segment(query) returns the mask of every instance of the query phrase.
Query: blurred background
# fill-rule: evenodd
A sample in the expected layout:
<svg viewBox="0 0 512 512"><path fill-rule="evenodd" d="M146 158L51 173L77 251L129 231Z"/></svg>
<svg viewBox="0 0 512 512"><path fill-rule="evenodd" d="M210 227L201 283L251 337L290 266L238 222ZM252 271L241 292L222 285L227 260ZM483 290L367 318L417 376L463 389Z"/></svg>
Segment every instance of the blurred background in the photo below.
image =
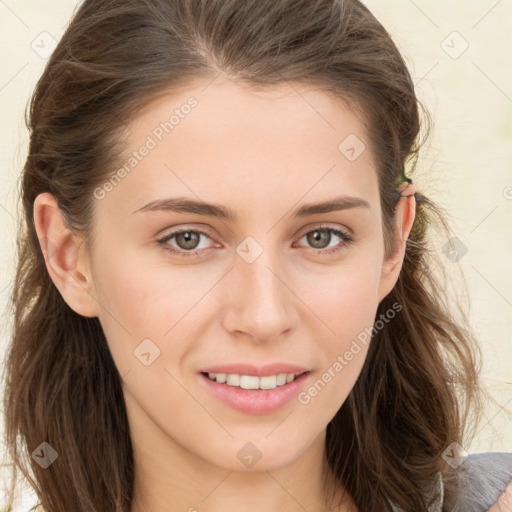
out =
<svg viewBox="0 0 512 512"><path fill-rule="evenodd" d="M441 204L449 215L454 238L436 240L437 250L443 255L447 273L455 275L461 269L467 281L469 297L469 318L480 339L483 355L482 376L497 403L488 403L484 418L471 445L463 447L467 452L491 451L512 451L512 261L512 67L509 62L512 51L512 2L505 0L451 0L367 0L363 1L390 33L403 54L414 79L419 97L432 114L434 127L428 143L424 148L414 180L417 189ZM75 0L0 0L0 109L2 116L0 127L0 224L3 242L0 248L0 303L1 309L0 352L3 358L10 333L11 319L6 313L14 273L18 196L18 181L26 155L28 135L23 121L24 111L34 87L57 41L63 33L73 11L79 3ZM20 510L27 511L34 498L28 493L25 501L20 506ZM457 297L461 292L456 289L451 292Z"/></svg>

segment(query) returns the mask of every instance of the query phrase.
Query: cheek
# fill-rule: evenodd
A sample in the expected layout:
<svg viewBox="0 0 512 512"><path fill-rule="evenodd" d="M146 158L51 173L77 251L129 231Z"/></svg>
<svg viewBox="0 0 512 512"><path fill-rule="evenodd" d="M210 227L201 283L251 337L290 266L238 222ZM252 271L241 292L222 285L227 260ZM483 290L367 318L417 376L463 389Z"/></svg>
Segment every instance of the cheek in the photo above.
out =
<svg viewBox="0 0 512 512"><path fill-rule="evenodd" d="M131 376L139 382L146 380L145 385L158 387L156 378L166 369L179 372L182 362L194 347L190 340L198 339L206 318L215 318L213 311L215 304L211 292L220 277L210 268L198 266L173 265L165 263L147 262L143 252L118 245L115 252L98 259L94 280L99 283L97 296L101 306L100 321L113 357L121 375L131 372ZM148 368L143 364L150 362Z"/></svg>
<svg viewBox="0 0 512 512"><path fill-rule="evenodd" d="M378 304L378 287L380 276L380 269L376 259L370 258L358 258L357 263L351 262L341 263L339 267L322 276L311 276L311 280L305 286L301 287L304 301L318 317L322 319L331 332L331 336L337 340L346 340L353 336L356 336L359 331L373 324Z"/></svg>
<svg viewBox="0 0 512 512"><path fill-rule="evenodd" d="M359 259L358 263L342 267L328 277L316 281L317 286L304 301L321 321L323 335L317 340L323 353L322 366L318 374L319 381L305 398L305 402L317 393L324 396L320 399L333 414L346 398L355 383L364 363L370 342L378 305L378 286L380 271L377 258L371 256L365 259Z"/></svg>
<svg viewBox="0 0 512 512"><path fill-rule="evenodd" d="M340 272L336 279L329 280L329 286L324 287L323 293L319 293L311 301L312 307L328 330L322 329L325 334L317 338L318 352L321 363L311 384L297 398L300 405L306 412L304 424L314 428L318 421L322 424L327 424L347 399L359 376L367 355L378 305L376 291L376 276L364 269L358 270L354 268L352 272Z"/></svg>
<svg viewBox="0 0 512 512"><path fill-rule="evenodd" d="M165 286L161 275L142 259L140 253L123 246L117 239L103 245L102 254L98 251L94 268L94 276L96 299L100 305L99 318L113 356L121 374L131 368L136 361L133 351L146 339L152 340L159 350L164 333L172 326L171 308L167 309L169 316L162 315L162 301L170 303L178 301L178 291L171 286Z"/></svg>

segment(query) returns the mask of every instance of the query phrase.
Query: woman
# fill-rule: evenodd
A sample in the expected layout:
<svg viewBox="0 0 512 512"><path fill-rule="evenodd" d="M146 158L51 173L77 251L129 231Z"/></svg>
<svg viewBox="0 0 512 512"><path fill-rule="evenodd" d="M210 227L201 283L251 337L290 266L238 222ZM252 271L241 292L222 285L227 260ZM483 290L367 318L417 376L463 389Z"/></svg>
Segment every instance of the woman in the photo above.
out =
<svg viewBox="0 0 512 512"><path fill-rule="evenodd" d="M404 61L385 29L359 1L261 0L85 0L48 63L32 100L29 122L32 138L21 184L26 226L19 239L19 262L13 296L15 326L6 366L6 433L13 460L36 489L43 511L119 511L218 510L399 511L484 510L496 502L510 480L510 453L465 458L459 450L468 445L480 417L485 392L478 378L478 345L465 319L456 321L449 310L429 242L429 229L437 222L446 229L443 213L411 182L419 150L420 106ZM485 481L484 465L491 463L496 475Z"/></svg>

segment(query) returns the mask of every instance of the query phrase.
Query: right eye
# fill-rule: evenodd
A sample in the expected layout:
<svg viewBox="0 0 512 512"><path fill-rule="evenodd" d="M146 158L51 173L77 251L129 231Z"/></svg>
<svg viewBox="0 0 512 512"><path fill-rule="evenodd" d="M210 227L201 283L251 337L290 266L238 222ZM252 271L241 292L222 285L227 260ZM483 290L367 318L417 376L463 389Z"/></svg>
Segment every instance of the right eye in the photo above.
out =
<svg viewBox="0 0 512 512"><path fill-rule="evenodd" d="M179 229L168 234L164 237L157 240L158 244L165 250L175 255L188 257L197 255L198 251L196 249L201 237L202 236L212 239L205 231L196 229ZM177 250L170 247L169 243L172 239L176 239L176 243L178 246Z"/></svg>

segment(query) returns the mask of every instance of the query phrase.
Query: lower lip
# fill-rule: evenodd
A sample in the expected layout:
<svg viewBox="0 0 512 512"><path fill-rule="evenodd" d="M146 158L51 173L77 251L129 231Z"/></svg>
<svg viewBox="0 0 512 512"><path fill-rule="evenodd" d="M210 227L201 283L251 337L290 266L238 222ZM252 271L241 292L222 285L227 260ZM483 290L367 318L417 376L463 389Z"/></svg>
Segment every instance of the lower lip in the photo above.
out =
<svg viewBox="0 0 512 512"><path fill-rule="evenodd" d="M297 377L294 381L281 386L267 390L249 390L234 386L230 386L225 383L218 383L212 380L207 376L201 373L199 375L201 379L212 393L223 402L233 408L245 413L252 414L260 414L260 415L273 413L290 402L300 391L309 377L311 372L306 372Z"/></svg>

